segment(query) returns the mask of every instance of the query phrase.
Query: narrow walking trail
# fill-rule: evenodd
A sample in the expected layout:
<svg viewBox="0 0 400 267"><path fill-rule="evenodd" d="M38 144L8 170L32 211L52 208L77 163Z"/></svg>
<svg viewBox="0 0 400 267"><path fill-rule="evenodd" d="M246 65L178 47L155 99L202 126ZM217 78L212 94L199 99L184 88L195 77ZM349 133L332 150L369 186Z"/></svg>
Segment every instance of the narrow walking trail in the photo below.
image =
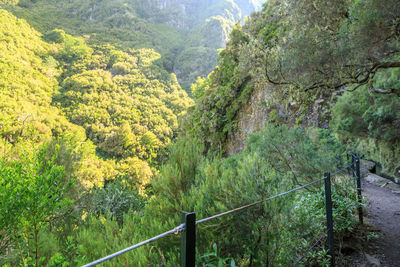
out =
<svg viewBox="0 0 400 267"><path fill-rule="evenodd" d="M364 178L362 183L363 195L365 198L367 214L366 217L366 222L374 228L378 237L369 241L364 254L365 262L359 266L377 266L400 267L400 187L397 185L383 178L373 174L369 174Z"/></svg>

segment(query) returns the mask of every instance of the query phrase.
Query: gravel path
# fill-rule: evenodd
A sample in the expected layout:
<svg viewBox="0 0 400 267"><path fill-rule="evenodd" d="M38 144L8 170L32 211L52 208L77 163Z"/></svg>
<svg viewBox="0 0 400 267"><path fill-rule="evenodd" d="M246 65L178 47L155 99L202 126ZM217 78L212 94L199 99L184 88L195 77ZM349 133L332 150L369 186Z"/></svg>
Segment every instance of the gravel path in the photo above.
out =
<svg viewBox="0 0 400 267"><path fill-rule="evenodd" d="M367 178L362 182L363 195L365 198L367 206L367 222L371 224L377 231L379 237L370 241L367 249L364 255L368 263L363 266L377 266L400 267L400 188L393 184L383 178L377 180L371 179L373 180ZM373 262L377 259L376 263Z"/></svg>

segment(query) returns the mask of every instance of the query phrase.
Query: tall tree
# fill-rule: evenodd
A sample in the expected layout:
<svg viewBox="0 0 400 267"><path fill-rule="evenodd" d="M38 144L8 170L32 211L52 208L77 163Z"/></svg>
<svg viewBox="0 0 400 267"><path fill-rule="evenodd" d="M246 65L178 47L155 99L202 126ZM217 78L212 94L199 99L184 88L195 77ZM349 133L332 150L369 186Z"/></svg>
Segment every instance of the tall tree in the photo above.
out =
<svg viewBox="0 0 400 267"><path fill-rule="evenodd" d="M270 18L271 22L279 25L278 41L276 45L267 48L265 65L267 78L271 83L285 86L306 92L310 91L314 93L321 90L330 92L349 86L354 89L367 84L372 92L384 94L392 93L400 96L400 88L375 88L374 83L375 75L385 69L400 68L400 2L395 0L378 0L302 1L286 0L284 1L270 1L264 11Z"/></svg>

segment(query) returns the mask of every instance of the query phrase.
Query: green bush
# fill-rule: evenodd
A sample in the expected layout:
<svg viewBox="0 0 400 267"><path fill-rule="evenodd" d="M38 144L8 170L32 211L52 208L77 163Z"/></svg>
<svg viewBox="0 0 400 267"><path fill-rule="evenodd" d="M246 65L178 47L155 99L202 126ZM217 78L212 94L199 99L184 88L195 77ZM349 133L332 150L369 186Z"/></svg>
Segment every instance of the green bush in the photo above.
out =
<svg viewBox="0 0 400 267"><path fill-rule="evenodd" d="M121 226L123 222L123 215L131 211L141 211L145 203L145 199L139 195L138 191L130 189L128 184L124 177L120 177L113 181L108 183L102 188L94 188L92 192L92 202L90 210L91 214L106 216L110 219L115 219Z"/></svg>
<svg viewBox="0 0 400 267"><path fill-rule="evenodd" d="M320 176L325 172L334 170L339 163L337 156L343 155L344 149L330 134L327 130L317 129L309 129L307 134L306 130L299 127L293 127L268 125L262 130L256 134L251 135L247 143L249 151L256 151L278 172L284 175L291 177L298 185L315 180L315 178Z"/></svg>
<svg viewBox="0 0 400 267"><path fill-rule="evenodd" d="M343 150L326 131L311 131L315 135L311 139L304 130L297 128L278 127L269 125L263 131L251 137L248 149L239 154L226 158L207 158L203 156L204 148L195 141L182 139L171 147L168 160L152 183L153 196L143 210L143 217L136 214L125 215L123 228L119 228L107 220L91 218L88 227L82 228L79 237L81 245L81 256L88 255L88 261L136 243L174 228L181 223L181 211L195 211L197 220L255 202L296 187L309 181L321 178L325 170L333 171L338 163L335 153ZM325 206L321 182L309 188L264 203L258 206L199 225L197 235L197 252L200 262L211 266L219 261L229 264L233 259L236 265L263 264L267 263L276 266L288 266L304 254L310 243L325 232ZM164 264L171 267L179 263L179 235L158 240L150 246L139 249L106 265L111 266L125 261L135 265ZM337 232L350 231L354 226L353 211L356 206L354 198L347 196L355 194L345 177L333 177L334 185L333 193L334 211ZM92 252L91 246L101 246L103 253ZM327 259L322 254L309 260L323 261ZM290 155L291 169L284 165ZM112 232L120 232L119 238L112 237ZM274 151L275 147L282 150L282 155ZM214 244L218 247L218 251L209 249ZM101 239L101 244L96 243L95 238ZM324 167L317 168L320 163Z"/></svg>
<svg viewBox="0 0 400 267"><path fill-rule="evenodd" d="M400 149L400 98L390 94L389 95L375 94L364 88L359 88L357 91L345 93L339 97L337 102L332 109L332 119L330 125L333 130L340 140L350 148L358 152L362 155L382 164L382 171L390 175L394 175L396 168L400 167L397 160ZM378 76L378 80L376 86L380 86L380 83L386 83L390 84L393 80L398 81L399 77L399 73L394 71L389 72L384 72Z"/></svg>
<svg viewBox="0 0 400 267"><path fill-rule="evenodd" d="M47 227L51 227L51 223L55 218L64 217L67 213L72 201L65 195L72 182L64 180L64 171L63 167L56 165L55 161L57 157L58 149L53 150L50 155L46 145L38 149L29 144L18 144L8 155L0 157L0 231L5 238L12 240L11 246L16 249L6 249L6 258L11 254L20 255L19 262L23 264L28 263L37 266L53 253L57 250L57 246L53 247L51 245L57 244L53 235L49 234L48 243L44 247L40 235L41 231Z"/></svg>

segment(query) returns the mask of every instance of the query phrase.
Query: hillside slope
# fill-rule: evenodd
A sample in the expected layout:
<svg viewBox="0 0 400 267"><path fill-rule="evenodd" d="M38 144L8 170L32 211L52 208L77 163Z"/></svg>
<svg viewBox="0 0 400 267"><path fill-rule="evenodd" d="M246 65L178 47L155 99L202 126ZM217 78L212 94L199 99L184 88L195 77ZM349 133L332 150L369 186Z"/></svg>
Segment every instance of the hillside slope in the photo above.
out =
<svg viewBox="0 0 400 267"><path fill-rule="evenodd" d="M63 29L69 34L85 36L90 44L109 43L125 51L129 48L152 48L163 55L163 64L166 70L176 73L181 84L188 91L191 84L199 76L205 77L215 66L217 62L217 50L223 47L229 36L230 31L235 23L260 7L260 3L253 0L234 1L230 0L206 1L182 0L167 1L163 0L153 0L141 1L137 0L87 1L77 0L69 1L42 0L36 1L24 0L20 1L13 1L14 6L3 5L18 17L24 18L43 34L57 28Z"/></svg>
<svg viewBox="0 0 400 267"><path fill-rule="evenodd" d="M161 56L153 50L149 49L132 50L128 53L118 50L111 46L88 46L83 38L70 36L61 30L53 30L42 39L40 33L31 28L24 20L18 19L8 12L0 9L0 48L0 105L1 109L0 124L1 148L6 151L18 142L30 141L39 143L53 139L72 151L79 151L80 167L71 169L70 175L78 177L83 185L90 187L114 179L119 175L129 175L134 183L148 183L152 173L150 165L154 164L159 152L169 143L176 133L179 118L193 102L180 87L174 74L167 73L158 62Z"/></svg>

